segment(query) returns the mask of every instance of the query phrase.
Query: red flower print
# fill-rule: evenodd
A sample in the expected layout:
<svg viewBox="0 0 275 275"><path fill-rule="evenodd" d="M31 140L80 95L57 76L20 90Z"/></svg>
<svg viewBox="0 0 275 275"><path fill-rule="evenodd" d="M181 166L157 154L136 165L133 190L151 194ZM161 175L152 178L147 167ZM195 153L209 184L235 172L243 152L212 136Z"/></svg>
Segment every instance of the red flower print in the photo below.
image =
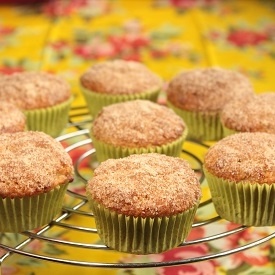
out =
<svg viewBox="0 0 275 275"><path fill-rule="evenodd" d="M141 56L137 53L130 53L128 54L124 54L122 57L122 59L130 61L134 61L141 62Z"/></svg>
<svg viewBox="0 0 275 275"><path fill-rule="evenodd" d="M114 36L112 35L107 38L107 39L113 46L116 50L118 52L123 52L123 51L132 49L133 50L137 50L143 47L144 47L148 46L150 41L149 40L147 37L140 35L132 35L126 34L128 35Z"/></svg>
<svg viewBox="0 0 275 275"><path fill-rule="evenodd" d="M179 9L186 9L191 8L195 6L209 6L213 5L218 1L216 0L170 0L171 5Z"/></svg>
<svg viewBox="0 0 275 275"><path fill-rule="evenodd" d="M196 0L170 0L171 5L177 8L184 9L192 7L196 5L198 1Z"/></svg>
<svg viewBox="0 0 275 275"><path fill-rule="evenodd" d="M15 29L14 27L8 26L3 26L1 27L0 25L0 35L10 35L8 34L14 33Z"/></svg>
<svg viewBox="0 0 275 275"><path fill-rule="evenodd" d="M249 265L260 266L267 264L269 261L268 254L270 250L270 243L266 243L266 244L249 249L230 256L231 260L234 265L239 265L246 261ZM229 250L251 242L257 239L263 238L266 234L257 230L252 228L253 229L247 229L239 233L231 235L223 240L222 244L225 250ZM237 226L233 224L228 224L228 231L236 227Z"/></svg>
<svg viewBox="0 0 275 275"><path fill-rule="evenodd" d="M268 36L266 33L262 32L263 33L259 32L250 30L244 30L240 29L238 30L234 30L229 33L227 37L227 41L239 47L243 47L251 45L252 46L254 46L262 43L268 40Z"/></svg>
<svg viewBox="0 0 275 275"><path fill-rule="evenodd" d="M3 66L5 67L0 67L0 74L12 74L17 72L21 72L25 70L21 67L11 67Z"/></svg>
<svg viewBox="0 0 275 275"><path fill-rule="evenodd" d="M63 40L58 40L60 41L56 41L50 44L50 46L54 49L58 51L59 50L61 50L67 47L68 46L68 42Z"/></svg>
<svg viewBox="0 0 275 275"><path fill-rule="evenodd" d="M128 46L127 43L127 41L123 38L125 37L119 36L109 35L111 36L107 37L108 42L112 44L113 48L118 52L122 52L121 51Z"/></svg>
<svg viewBox="0 0 275 275"><path fill-rule="evenodd" d="M210 260L208 261L200 262L183 265L177 266L168 267L164 267L159 269L159 274L164 275L171 275L169 274L178 275L184 274L189 275L215 275L217 274L215 269L216 265L215 261ZM203 256L208 253L208 247L204 244L200 245L182 247L165 252L161 254L163 256L162 261L173 261L183 259L193 258Z"/></svg>
<svg viewBox="0 0 275 275"><path fill-rule="evenodd" d="M86 43L84 44L80 44L75 46L73 50L74 54L81 57L85 59L91 59L110 58L114 58L117 54L118 50L113 45L110 41L106 40L102 37L98 36L99 37L95 37Z"/></svg>
<svg viewBox="0 0 275 275"><path fill-rule="evenodd" d="M70 1L49 1L45 3L42 7L42 12L49 16L53 17L58 16L64 16L69 15L78 10L79 8L84 7L87 5L87 0L72 0Z"/></svg>
<svg viewBox="0 0 275 275"><path fill-rule="evenodd" d="M128 35L124 37L126 38L125 39L126 43L130 45L131 47L135 49L139 49L139 48L148 46L150 41L149 40L147 37L140 35Z"/></svg>
<svg viewBox="0 0 275 275"><path fill-rule="evenodd" d="M189 241L190 240L200 239L204 237L205 237L205 229L202 227L194 227L196 228L192 228L192 230L191 230L189 235L188 236L187 240Z"/></svg>
<svg viewBox="0 0 275 275"><path fill-rule="evenodd" d="M151 52L151 56L154 58L158 58L156 59L161 58L162 58L166 57L169 53L168 50L162 49L152 49Z"/></svg>
<svg viewBox="0 0 275 275"><path fill-rule="evenodd" d="M89 144L85 146L77 149L72 150L68 153L70 156L72 160L73 164L75 164L75 163L82 155L88 151L93 148L92 145ZM90 167L90 157L86 157L88 158L84 158L80 163L79 168L85 168ZM64 148L68 147L71 144L67 143L69 142L63 141L61 143Z"/></svg>

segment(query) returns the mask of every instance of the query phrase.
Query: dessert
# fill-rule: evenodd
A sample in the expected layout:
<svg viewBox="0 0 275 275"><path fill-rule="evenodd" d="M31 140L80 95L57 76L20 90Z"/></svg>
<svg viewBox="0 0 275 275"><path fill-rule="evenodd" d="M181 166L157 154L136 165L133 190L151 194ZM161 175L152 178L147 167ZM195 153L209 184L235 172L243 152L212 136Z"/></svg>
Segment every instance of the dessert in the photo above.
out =
<svg viewBox="0 0 275 275"><path fill-rule="evenodd" d="M213 203L217 212L222 218L235 223L250 226L260 226L275 225L275 211L274 207L275 187L275 134L256 132L253 133L247 132L234 134L224 138L216 143L207 151L204 161L204 171L211 193Z"/></svg>
<svg viewBox="0 0 275 275"><path fill-rule="evenodd" d="M169 82L167 90L167 103L169 107L174 109L177 114L181 116L186 123L189 130L188 134L188 138L192 139L210 141L217 141L223 137L223 129L220 120L220 113L226 103L235 98L240 97L245 97L254 94L253 88L249 80L244 76L237 72L216 67L211 68L195 69L185 71L177 75Z"/></svg>
<svg viewBox="0 0 275 275"><path fill-rule="evenodd" d="M87 190L87 196L93 212L99 236L106 245L119 251L137 254L144 254L159 253L168 250L177 246L185 240L190 231L201 196L201 190L199 181L197 176L186 160L155 153L133 155L119 159L110 159L102 163L95 169L93 177L88 181Z"/></svg>
<svg viewBox="0 0 275 275"><path fill-rule="evenodd" d="M91 115L93 117L105 106L119 102L137 99L147 99L156 102L162 86L162 81L160 77L149 69L143 64L139 62L122 60L113 60L94 64L82 74L80 78L81 90Z"/></svg>
<svg viewBox="0 0 275 275"><path fill-rule="evenodd" d="M68 121L68 115L71 105L72 97L69 84L59 76L44 72L32 72L22 72L4 76L0 78L0 101L6 101L15 105L23 111L24 111L27 121L27 126L28 130L37 131L42 131L56 138L64 129Z"/></svg>
<svg viewBox="0 0 275 275"><path fill-rule="evenodd" d="M94 147L96 148L96 153L97 159L101 162L110 158L121 158L133 154L154 152L161 153L172 156L180 156L182 150L182 146L188 131L186 126L182 119L171 109L148 100L132 100L134 101L121 102L104 107L95 118L90 129L90 133Z"/></svg>
<svg viewBox="0 0 275 275"><path fill-rule="evenodd" d="M0 232L12 232L16 233L37 228L50 222L61 210L64 196L69 182L73 181L73 168L71 159L60 143L48 135L42 132L24 131L26 132L6 133L0 134L0 213L1 217L0 222Z"/></svg>

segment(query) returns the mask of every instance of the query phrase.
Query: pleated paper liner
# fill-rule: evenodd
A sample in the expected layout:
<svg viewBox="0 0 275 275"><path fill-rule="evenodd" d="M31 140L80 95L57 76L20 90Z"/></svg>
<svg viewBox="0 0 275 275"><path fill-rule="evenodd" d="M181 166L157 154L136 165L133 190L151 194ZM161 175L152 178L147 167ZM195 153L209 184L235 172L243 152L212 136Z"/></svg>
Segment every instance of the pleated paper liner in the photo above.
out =
<svg viewBox="0 0 275 275"><path fill-rule="evenodd" d="M46 193L39 194L39 195L20 198L8 198L0 199L0 232L10 232L17 233L28 230L34 229L42 226L48 223L61 211L65 194L68 184L68 183L61 185L50 191Z"/></svg>
<svg viewBox="0 0 275 275"><path fill-rule="evenodd" d="M223 133L224 137L238 133L240 132L229 128L224 125L223 126Z"/></svg>
<svg viewBox="0 0 275 275"><path fill-rule="evenodd" d="M70 99L60 104L51 107L31 110L25 110L24 112L26 116L27 120L27 129L31 131L40 131L44 132L53 137L59 136L66 126L68 122L69 112L73 98L71 97Z"/></svg>
<svg viewBox="0 0 275 275"><path fill-rule="evenodd" d="M100 141L94 137L91 131L90 132L93 144L96 149L96 154L98 162L102 162L110 158L115 159L122 158L134 154L153 153L157 153L164 154L170 156L179 157L181 153L183 144L186 138L188 131L187 126L181 137L174 141L164 145L158 146L145 147L137 148L131 148L115 146L104 142Z"/></svg>
<svg viewBox="0 0 275 275"><path fill-rule="evenodd" d="M81 90L87 105L89 111L92 117L94 118L99 111L105 106L106 106L117 103L122 102L139 99L149 100L155 102L157 101L160 91L160 90L147 91L133 94L123 95L114 95L98 93L88 90L81 86Z"/></svg>
<svg viewBox="0 0 275 275"><path fill-rule="evenodd" d="M270 226L275 225L275 209L274 205L275 193L275 184L260 184L245 182L233 182L219 178L213 175L204 168L205 175L210 189L213 203L218 214L223 218L231 222L248 226Z"/></svg>
<svg viewBox="0 0 275 275"><path fill-rule="evenodd" d="M186 124L188 128L188 134L187 139L193 139L201 141L216 141L220 140L223 136L223 130L221 122L218 114L211 114L207 115L201 112L194 112L182 110L176 107L168 101L167 103L168 107L174 110L176 114L182 118Z"/></svg>
<svg viewBox="0 0 275 275"><path fill-rule="evenodd" d="M102 242L109 247L121 252L124 252L134 254L154 254L163 252L176 247L180 244L185 241L191 230L195 215L199 202L192 208L182 213L165 217L147 218L127 216L122 214L118 214L103 207L88 196L92 210L94 214L97 230Z"/></svg>

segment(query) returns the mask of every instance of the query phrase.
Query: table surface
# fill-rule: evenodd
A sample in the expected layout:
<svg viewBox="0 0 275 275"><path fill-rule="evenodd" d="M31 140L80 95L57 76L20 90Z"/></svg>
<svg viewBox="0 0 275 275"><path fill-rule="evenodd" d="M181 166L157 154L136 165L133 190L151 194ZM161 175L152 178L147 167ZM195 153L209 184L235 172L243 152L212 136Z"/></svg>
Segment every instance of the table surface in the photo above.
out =
<svg viewBox="0 0 275 275"><path fill-rule="evenodd" d="M167 82L174 76L185 69L213 66L218 66L239 71L250 79L257 93L275 90L275 1L244 0L240 1L200 0L86 0L57 1L34 1L29 5L4 5L0 0L0 72L4 74L30 70L40 70L59 74L71 84L74 97L71 119L75 123L87 118L87 123L80 126L70 126L64 133L71 133L81 129L88 129L90 118L86 113L85 103L79 89L79 76L88 68L97 62L117 58L141 61L158 74ZM75 274L79 271L83 274L116 274L120 275L133 274L165 275L170 274L206 275L235 274L255 274L275 275L275 241L271 240L251 249L224 257L176 266L132 269L86 267L52 262L15 254L2 257L1 269L3 274ZM221 251L226 251L267 236L275 231L272 226L262 228L250 228L228 237L208 243L199 243L195 245L182 247L157 255L137 256L99 249L81 249L71 246L42 241L35 239L25 246L24 251L49 257L89 262L134 263L173 261L203 256ZM100 241L97 235L67 228L54 226L45 233L46 237L67 241L75 241L100 245ZM194 227L188 240L199 239L232 229L237 226L222 220L206 226ZM190 160L195 170L200 164L208 147L187 141L184 145L183 157ZM94 227L92 218L76 215L68 218L63 223L86 227ZM13 248L24 240L24 235L2 234L0 242ZM198 209L197 221L215 217L216 213L212 205ZM75 162L81 154L91 149L91 145L87 144L69 152ZM89 163L85 158L80 164L81 174L90 177ZM69 189L83 194L84 183L76 181ZM203 197L202 201L207 201L210 197L206 182L202 179ZM62 141L65 147L75 144L80 138L74 138ZM75 206L75 200L68 196L64 205L70 207ZM160 94L159 103L165 103L165 94ZM89 212L85 204L81 210ZM1 254L6 256L6 251L2 250ZM196 159L187 153L192 152Z"/></svg>

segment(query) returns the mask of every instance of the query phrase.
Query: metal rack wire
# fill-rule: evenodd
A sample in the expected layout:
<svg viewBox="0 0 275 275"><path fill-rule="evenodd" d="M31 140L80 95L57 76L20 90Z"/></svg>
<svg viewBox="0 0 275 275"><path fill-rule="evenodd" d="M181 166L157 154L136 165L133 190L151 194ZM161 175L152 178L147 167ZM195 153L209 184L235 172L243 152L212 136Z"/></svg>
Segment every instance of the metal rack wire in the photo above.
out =
<svg viewBox="0 0 275 275"><path fill-rule="evenodd" d="M127 263L97 261L92 258L88 261L80 259L68 257L54 257L38 253L31 252L25 249L30 244L35 240L63 246L69 246L75 249L81 249L87 253L91 251L99 250L108 253L111 249L100 243L92 243L88 238L88 241L78 240L69 241L56 237L47 236L47 232L54 228L63 229L73 232L80 232L89 235L97 235L96 227L89 221L93 219L93 215L89 210L86 197L83 193L77 192L70 186L67 192L67 197L70 199L70 203L64 203L63 210L61 214L50 223L37 231L28 231L20 233L17 244L7 244L0 241L0 246L5 252L0 258L0 265L14 253L27 257L31 257L40 260L49 261L63 264L80 266L84 267L111 268L140 268L159 267L181 265L214 259L226 256L246 250L269 241L275 237L275 232L268 234L262 238L256 239L249 243L235 247L229 250L223 250L198 257L171 261ZM67 133L56 139L65 144L65 148L68 153L73 153L76 151L81 151L74 163L76 177L78 182L84 186L87 180L92 173L93 167L96 163L96 152L92 145L88 130L91 121L85 107L72 109ZM245 226L238 226L233 229L228 230L205 237L184 242L179 246L189 246L206 243L225 238L243 231L251 229ZM201 184L205 181L202 169L202 159L194 152L189 150L188 144L182 152L183 156L190 159L195 164L193 169L198 172ZM220 222L221 218L218 215L210 218L196 220L192 227L205 227L211 224ZM211 197L201 202L199 209L212 205ZM208 144L200 144L193 141L186 142L198 146L204 150L208 148ZM75 221L75 218L86 218L87 222L82 225ZM84 162L89 162L89 168L85 167L85 174L81 167ZM78 119L84 117L84 121Z"/></svg>

